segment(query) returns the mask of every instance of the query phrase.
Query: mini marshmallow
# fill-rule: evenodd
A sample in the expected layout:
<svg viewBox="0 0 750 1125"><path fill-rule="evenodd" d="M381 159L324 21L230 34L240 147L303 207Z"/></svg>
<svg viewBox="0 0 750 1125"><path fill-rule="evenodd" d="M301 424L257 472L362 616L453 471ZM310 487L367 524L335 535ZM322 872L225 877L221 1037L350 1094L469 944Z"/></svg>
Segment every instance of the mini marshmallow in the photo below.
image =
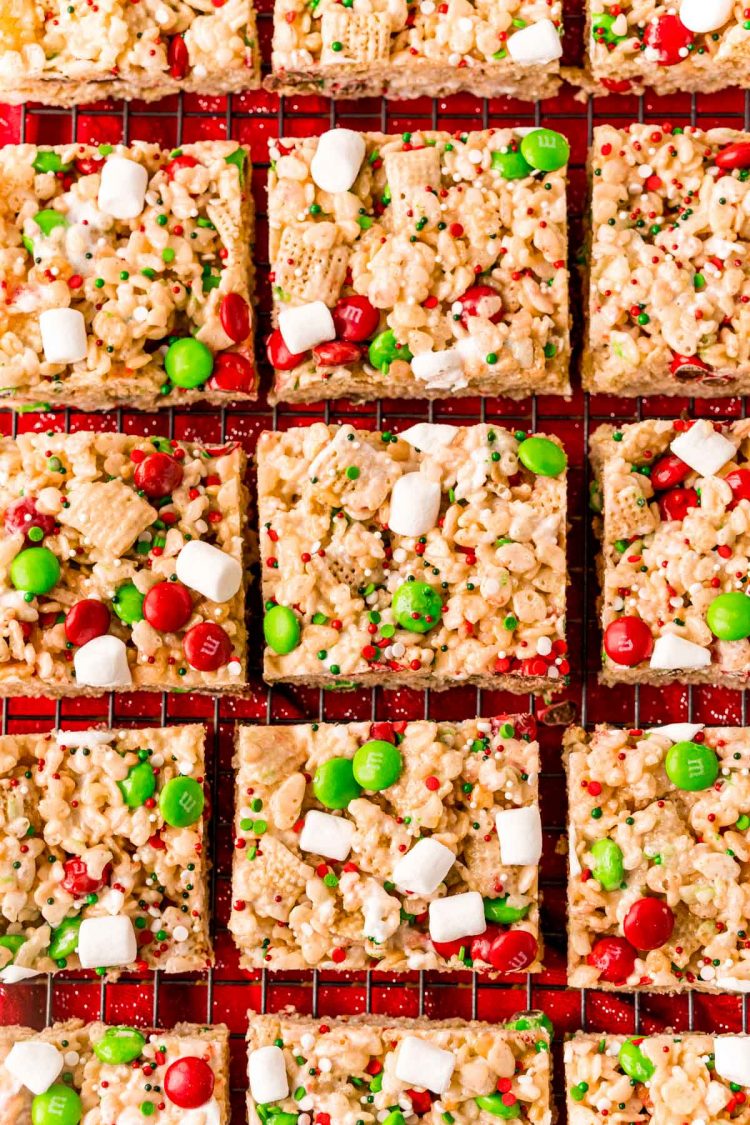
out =
<svg viewBox="0 0 750 1125"><path fill-rule="evenodd" d="M562 56L562 45L560 35L551 19L544 18L512 34L506 41L506 47L512 60L521 65L544 65L554 61Z"/></svg>
<svg viewBox="0 0 750 1125"><path fill-rule="evenodd" d="M335 339L336 331L330 310L321 300L284 309L279 313L278 324L284 343L290 352L295 355L302 354L321 343Z"/></svg>
<svg viewBox="0 0 750 1125"><path fill-rule="evenodd" d="M434 900L429 906L429 932L432 940L438 942L450 942L460 938L475 936L484 933L487 927L482 896L476 890Z"/></svg>
<svg viewBox="0 0 750 1125"><path fill-rule="evenodd" d="M4 1060L4 1065L17 1081L35 1095L42 1095L53 1085L63 1069L64 1056L53 1044L40 1040L32 1039L15 1043Z"/></svg>
<svg viewBox="0 0 750 1125"><path fill-rule="evenodd" d="M500 848L500 857L503 865L538 865L542 852L542 829L540 812L538 804L519 808L501 810L496 813L496 825Z"/></svg>
<svg viewBox="0 0 750 1125"><path fill-rule="evenodd" d="M251 1096L258 1105L265 1105L279 1101L289 1096L289 1084L283 1050L275 1045L268 1045L251 1051L248 1062L248 1076Z"/></svg>
<svg viewBox="0 0 750 1125"><path fill-rule="evenodd" d="M569 826L568 838L569 836L568 853L569 869L571 876L578 877L582 872L582 867L578 858L577 849L577 835L575 825L571 822Z"/></svg>
<svg viewBox="0 0 750 1125"><path fill-rule="evenodd" d="M680 22L690 31L697 34L709 33L720 29L727 23L732 15L734 6L734 0L681 0L679 11Z"/></svg>
<svg viewBox="0 0 750 1125"><path fill-rule="evenodd" d="M396 481L391 494L388 524L391 531L399 535L414 537L424 535L436 525L440 510L441 490L439 482L428 480L425 475L419 472L411 472L403 475Z"/></svg>
<svg viewBox="0 0 750 1125"><path fill-rule="evenodd" d="M241 564L232 556L209 543L199 540L191 540L183 546L176 560L176 576L186 586L198 592L210 600L219 603L227 602L237 593L241 586L243 573Z"/></svg>
<svg viewBox="0 0 750 1125"><path fill-rule="evenodd" d="M131 965L137 958L138 949L135 930L130 918L125 915L114 916L100 916L84 918L79 929L77 952L82 968L94 968Z"/></svg>
<svg viewBox="0 0 750 1125"><path fill-rule="evenodd" d="M414 375L429 386L445 389L451 389L463 374L464 366L464 357L457 347L437 352L423 352L416 355L412 358L411 365Z"/></svg>
<svg viewBox="0 0 750 1125"><path fill-rule="evenodd" d="M715 431L710 421L704 419L695 422L690 429L682 433L670 443L670 448L672 452L703 477L715 475L724 465L736 456L736 449L733 443Z"/></svg>
<svg viewBox="0 0 750 1125"><path fill-rule="evenodd" d="M119 220L135 219L143 211L148 180L148 173L144 166L126 157L110 156L106 161L102 169L98 198L98 206L102 211Z"/></svg>
<svg viewBox="0 0 750 1125"><path fill-rule="evenodd" d="M77 649L74 656L74 665L76 680L79 685L103 688L111 688L131 685L132 678L127 658L127 648L122 640L110 634L106 634L95 638Z"/></svg>
<svg viewBox="0 0 750 1125"><path fill-rule="evenodd" d="M456 1061L454 1054L415 1036L406 1036L402 1041L397 1053L395 1069L395 1077L408 1086L427 1089L437 1094L444 1094L449 1087Z"/></svg>
<svg viewBox="0 0 750 1125"><path fill-rule="evenodd" d="M431 895L443 881L455 862L456 856L448 847L429 837L423 837L398 861L392 873L392 880L402 894L409 892L419 895Z"/></svg>
<svg viewBox="0 0 750 1125"><path fill-rule="evenodd" d="M354 824L350 820L315 810L310 810L306 815L304 824L299 839L300 850L314 853L323 857L339 861L345 861L351 850L354 831Z"/></svg>
<svg viewBox="0 0 750 1125"><path fill-rule="evenodd" d="M673 634L664 634L655 641L653 652L650 661L650 667L657 670L694 669L705 667L711 663L711 657L709 649Z"/></svg>
<svg viewBox="0 0 750 1125"><path fill-rule="evenodd" d="M111 744L115 735L112 731L90 730L58 730L53 733L59 747L66 747L74 746L78 748L94 749L100 746Z"/></svg>
<svg viewBox="0 0 750 1125"><path fill-rule="evenodd" d="M83 315L79 310L68 308L54 308L43 311L38 318L45 358L48 363L65 364L79 362L87 357L87 337L85 321Z"/></svg>
<svg viewBox="0 0 750 1125"><path fill-rule="evenodd" d="M346 192L352 187L359 173L366 151L365 142L361 134L348 129L334 129L323 133L319 138L317 148L310 165L311 176L315 184L323 190L331 193Z"/></svg>
<svg viewBox="0 0 750 1125"><path fill-rule="evenodd" d="M222 1107L215 1097L211 1099L198 1108L185 1111L180 1114L180 1125L223 1125L225 1115ZM121 1116L120 1120L124 1120Z"/></svg>
<svg viewBox="0 0 750 1125"><path fill-rule="evenodd" d="M457 432L457 428L446 424L426 423L418 423L399 433L398 437L406 442L419 451L430 453L437 452L451 444Z"/></svg>
<svg viewBox="0 0 750 1125"><path fill-rule="evenodd" d="M28 979L41 975L41 971L10 964L0 971L0 983L10 985L16 984Z"/></svg>
<svg viewBox="0 0 750 1125"><path fill-rule="evenodd" d="M715 1072L727 1081L736 1083L743 1086L750 1086L750 1036L717 1036L714 1040Z"/></svg>
<svg viewBox="0 0 750 1125"><path fill-rule="evenodd" d="M721 977L717 976L715 979L715 986L720 990L743 993L750 993L750 980L736 978L729 976Z"/></svg>
<svg viewBox="0 0 750 1125"><path fill-rule="evenodd" d="M674 723L659 727L649 728L645 733L662 735L668 738L674 743L685 741L690 741L694 738L696 734L704 729L705 724L697 723Z"/></svg>

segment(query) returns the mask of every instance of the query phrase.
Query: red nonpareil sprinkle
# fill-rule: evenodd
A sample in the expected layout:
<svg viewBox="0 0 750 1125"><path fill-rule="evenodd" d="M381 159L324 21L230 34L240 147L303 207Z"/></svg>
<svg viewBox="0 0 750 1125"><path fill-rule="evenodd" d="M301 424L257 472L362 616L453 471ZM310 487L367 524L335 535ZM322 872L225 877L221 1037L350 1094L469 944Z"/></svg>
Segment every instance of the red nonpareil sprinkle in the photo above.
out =
<svg viewBox="0 0 750 1125"><path fill-rule="evenodd" d="M431 791L435 791L439 789L440 783L439 779L433 775L432 775L425 779L425 784L427 788Z"/></svg>
<svg viewBox="0 0 750 1125"><path fill-rule="evenodd" d="M602 791L602 787L600 783L596 781L590 781L588 788L590 795L595 796L600 795Z"/></svg>
<svg viewBox="0 0 750 1125"><path fill-rule="evenodd" d="M339 963L343 962L346 958L346 951L341 947L336 947L332 952L331 956L334 963Z"/></svg>

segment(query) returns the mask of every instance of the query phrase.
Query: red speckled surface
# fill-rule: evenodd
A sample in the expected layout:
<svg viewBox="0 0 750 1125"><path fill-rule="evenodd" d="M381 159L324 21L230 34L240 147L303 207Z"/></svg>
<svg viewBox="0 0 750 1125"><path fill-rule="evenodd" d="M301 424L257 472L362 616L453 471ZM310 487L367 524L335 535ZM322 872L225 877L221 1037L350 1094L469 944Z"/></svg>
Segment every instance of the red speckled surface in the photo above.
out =
<svg viewBox="0 0 750 1125"><path fill-rule="evenodd" d="M524 1007L542 1008L552 1017L558 1037L579 1028L647 1032L667 1026L705 1030L737 1030L747 1025L747 1009L739 998L641 996L635 999L565 988L564 861L554 851L566 817L560 758L561 727L540 726L543 751L542 807L546 831L542 875L547 972L506 984L483 984L467 974L352 977L333 974L243 974L225 926L230 902L232 739L234 723L424 717L457 719L524 709L526 698L461 688L441 694L403 691L324 694L314 690L267 689L255 673L247 698L214 700L188 695L120 695L115 699L72 701L58 704L11 699L3 707L3 729L9 733L94 722L116 725L144 725L195 720L208 725L207 770L213 789L212 847L216 968L208 976L128 978L103 986L91 974L65 975L0 989L0 1023L42 1023L72 1017L168 1026L179 1020L226 1022L232 1033L234 1125L244 1121L244 1035L247 1008L274 1010L291 1003L303 1012L477 1017L495 1022ZM318 134L333 123L398 132L424 127L449 129L541 123L565 132L572 146L569 198L575 251L585 194L584 160L590 130L595 123L636 120L750 128L750 94L735 90L709 96L609 97L581 104L567 87L557 99L536 105L499 100L484 102L468 96L400 103L374 99L336 104L314 97L284 99L261 92L227 99L190 96L153 105L105 103L72 111L0 106L0 140L37 142L151 140L169 148L188 141L232 137L251 149L259 220L255 258L259 268L261 332L266 329L268 309L264 183L269 136ZM21 415L0 410L0 429L113 429L210 441L237 439L250 453L262 428L297 425L317 417L397 430L416 420L476 421L485 419L559 434L570 458L569 638L573 678L567 695L585 723L607 721L637 725L682 720L742 724L747 718L742 694L710 689L600 689L596 682L599 642L594 610L593 546L586 503L589 482L583 454L588 432L602 421L693 411L715 417L742 417L746 405L740 398L695 405L687 399L619 400L578 394L569 402L546 396L518 404L501 399L466 399L427 404L384 401L377 404L269 408L265 402L235 410L177 409L150 415L132 413ZM581 18L573 4L567 22L566 51L572 60L580 52ZM271 0L263 0L260 21L264 57L269 58ZM249 634L253 661L259 663L260 634L257 626Z"/></svg>

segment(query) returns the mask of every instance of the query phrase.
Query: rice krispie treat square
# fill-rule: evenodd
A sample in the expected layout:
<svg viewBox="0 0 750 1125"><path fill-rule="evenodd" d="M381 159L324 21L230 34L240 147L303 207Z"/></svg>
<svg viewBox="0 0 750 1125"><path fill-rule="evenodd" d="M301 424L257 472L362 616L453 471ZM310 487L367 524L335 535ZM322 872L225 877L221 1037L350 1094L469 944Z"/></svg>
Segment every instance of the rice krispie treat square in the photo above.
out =
<svg viewBox="0 0 750 1125"><path fill-rule="evenodd" d="M71 406L90 411L121 405L150 409L207 400L217 404L256 397L251 309L253 213L248 154L231 140L188 145L169 153L149 144L94 146L74 143L50 149L28 144L0 147L0 289L0 400L7 405Z"/></svg>
<svg viewBox="0 0 750 1125"><path fill-rule="evenodd" d="M519 692L560 687L569 669L564 638L566 505L566 455L557 439L482 424L466 428L420 423L398 435L316 423L310 427L261 434L258 450L258 482L266 646L265 679L342 687L354 684L445 688L460 682Z"/></svg>
<svg viewBox="0 0 750 1125"><path fill-rule="evenodd" d="M134 967L179 972L205 969L213 960L208 928L207 863L204 853L204 727L193 725L164 729L57 731L50 734L0 736L0 839L0 982L7 984L59 969L93 968L101 973Z"/></svg>
<svg viewBox="0 0 750 1125"><path fill-rule="evenodd" d="M538 800L539 750L534 719L527 714L454 723L390 722L240 728L234 764L237 776L231 927L244 968L297 969L309 968L406 970L472 968L500 973L541 970L538 869L542 848L542 831Z"/></svg>
<svg viewBox="0 0 750 1125"><path fill-rule="evenodd" d="M591 733L570 727L564 741L569 793L569 908L568 979L570 986L674 992L691 989L744 992L750 990L750 955L746 929L750 888L744 860L750 851L750 741L747 728L706 728L701 724L679 723L647 730L623 730L600 725Z"/></svg>
<svg viewBox="0 0 750 1125"><path fill-rule="evenodd" d="M269 180L269 218L275 328L266 345L276 377L271 401L309 402L344 396L362 399L497 395L519 398L535 393L569 394L569 332L566 199L567 140L547 128L527 132L508 129L455 134L425 131L392 136L335 129L316 137L272 141ZM336 3L336 9L347 20L349 12Z"/></svg>
<svg viewBox="0 0 750 1125"><path fill-rule="evenodd" d="M247 494L243 481L246 457L233 442L216 449L172 440L90 432L67 434L47 432L0 439L0 695L96 695L108 690L237 690L245 683L245 529Z"/></svg>
<svg viewBox="0 0 750 1125"><path fill-rule="evenodd" d="M594 525L603 545L598 564L602 586L600 609L603 630L602 681L657 684L669 682L714 683L737 689L745 688L750 670L750 598L746 593L750 516L750 422L743 420L727 424L703 420L651 420L621 427L601 426L591 439L591 456L596 479L591 496L599 514Z"/></svg>
<svg viewBox="0 0 750 1125"><path fill-rule="evenodd" d="M211 4L135 4L130 0L109 0L108 4L67 6L47 0L4 0L0 17L0 101L12 104L35 101L54 106L70 106L113 98L136 98L151 102L182 90L208 94L220 94L258 87L260 79L260 60L256 35L255 12L251 0L221 0Z"/></svg>
<svg viewBox="0 0 750 1125"><path fill-rule="evenodd" d="M538 1016L512 1021L508 1028L477 1022L362 1016L350 1019L318 1019L249 1013L248 1112L250 1125L283 1117L291 1121L300 1113L317 1122L341 1123L365 1118L388 1125L403 1125L409 1119L460 1125L517 1117L537 1125L549 1125L553 1117L551 1097L551 1058L547 1031ZM514 1024L523 1025L528 1030L514 1030Z"/></svg>
<svg viewBox="0 0 750 1125"><path fill-rule="evenodd" d="M677 1035L661 1034L631 1037L606 1034L585 1034L579 1032L565 1043L564 1052L568 1119L572 1125L591 1125L593 1121L609 1120L674 1125L689 1121L703 1121L708 1125L729 1120L743 1122L749 1118L744 1087L750 1086L750 1037L683 1032Z"/></svg>
<svg viewBox="0 0 750 1125"><path fill-rule="evenodd" d="M643 93L646 86L663 95L683 90L707 93L733 86L745 86L750 80L750 36L745 5L729 0L679 0L665 3L644 0L587 0L588 71L596 89L614 93Z"/></svg>
<svg viewBox="0 0 750 1125"><path fill-rule="evenodd" d="M559 87L563 6L561 0L506 0L500 5L480 0L449 0L445 4L424 0L418 4L373 0L365 6L317 0L310 6L302 0L275 0L272 72L264 84L271 90L290 93L304 91L336 98L352 98L384 95L402 100L422 96L442 96L466 90L485 97L507 95L531 101L554 96Z"/></svg>
<svg viewBox="0 0 750 1125"><path fill-rule="evenodd" d="M750 134L724 128L707 131L632 123L626 131L603 126L596 129L588 163L592 190L588 260L589 287L588 336L584 357L584 385L587 390L628 396L650 394L713 397L747 393L750 388L750 234L744 218L750 198Z"/></svg>
<svg viewBox="0 0 750 1125"><path fill-rule="evenodd" d="M81 1111L91 1106L82 1097L84 1068L90 1053L89 1033L81 1020L71 1020L40 1031L18 1025L0 1026L0 1120L6 1125L31 1125L32 1121L52 1125L80 1120Z"/></svg>

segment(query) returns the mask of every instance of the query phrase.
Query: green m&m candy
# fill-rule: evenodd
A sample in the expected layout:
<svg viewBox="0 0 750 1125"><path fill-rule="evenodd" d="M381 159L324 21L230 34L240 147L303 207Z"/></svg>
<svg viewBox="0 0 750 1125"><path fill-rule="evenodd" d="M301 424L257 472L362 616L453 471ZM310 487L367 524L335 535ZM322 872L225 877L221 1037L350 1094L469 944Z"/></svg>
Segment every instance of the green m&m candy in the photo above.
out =
<svg viewBox="0 0 750 1125"><path fill-rule="evenodd" d="M504 1025L507 1029L523 1031L528 1030L543 1029L547 1031L548 1035L552 1038L554 1034L554 1028L552 1022L545 1012L538 1010L531 1010L524 1013L519 1014Z"/></svg>
<svg viewBox="0 0 750 1125"><path fill-rule="evenodd" d="M618 1060L620 1067L626 1075L638 1082L644 1083L650 1079L655 1071L655 1066L643 1053L637 1043L632 1040L626 1040L622 1045L619 1052Z"/></svg>
<svg viewBox="0 0 750 1125"><path fill-rule="evenodd" d="M78 939L82 918L78 917L65 919L57 928L53 929L50 943L48 949L48 954L53 960L58 961L74 954L78 945Z"/></svg>
<svg viewBox="0 0 750 1125"><path fill-rule="evenodd" d="M267 1122L270 1125L297 1125L299 1118L299 1114L281 1111L273 1106L258 1107L258 1115L263 1122Z"/></svg>
<svg viewBox="0 0 750 1125"><path fill-rule="evenodd" d="M492 1094L475 1097L475 1102L478 1108L490 1114L507 1120L517 1118L520 1114L520 1108L518 1102L516 1101L509 1105L505 1103L503 1094L497 1092Z"/></svg>
<svg viewBox="0 0 750 1125"><path fill-rule="evenodd" d="M32 547L20 551L12 561L10 569L10 579L16 589L36 595L46 594L56 585L60 577L60 565L57 556L46 547Z"/></svg>
<svg viewBox="0 0 750 1125"><path fill-rule="evenodd" d="M368 356L370 364L383 373L387 373L391 363L398 359L409 362L413 356L405 344L400 347L392 329L386 329L375 337L369 345Z"/></svg>
<svg viewBox="0 0 750 1125"><path fill-rule="evenodd" d="M63 164L62 159L58 153L48 150L38 152L33 162L33 167L36 172L43 173L66 171L71 167L71 163Z"/></svg>
<svg viewBox="0 0 750 1125"><path fill-rule="evenodd" d="M570 156L570 147L566 138L561 134L553 130L543 128L535 129L524 136L521 142L521 152L526 161L535 169L546 172L556 171L566 165Z"/></svg>
<svg viewBox="0 0 750 1125"><path fill-rule="evenodd" d="M617 843L607 838L596 840L590 849L594 860L592 871L593 876L600 884L604 890L610 891L618 889L624 876L623 854Z"/></svg>
<svg viewBox="0 0 750 1125"><path fill-rule="evenodd" d="M154 794L156 787L156 781L153 769L149 762L142 762L131 767L126 778L117 783L126 805L130 808L139 808Z"/></svg>
<svg viewBox="0 0 750 1125"><path fill-rule="evenodd" d="M33 220L45 236L49 235L51 231L61 226L66 227L69 225L68 221L62 213L54 209L43 209L33 216Z"/></svg>
<svg viewBox="0 0 750 1125"><path fill-rule="evenodd" d="M389 1113L385 1119L383 1119L382 1125L406 1125L406 1120L402 1112L398 1110L394 1110Z"/></svg>
<svg viewBox="0 0 750 1125"><path fill-rule="evenodd" d="M117 588L114 595L112 604L117 617L125 624L132 625L143 619L143 607L144 597L131 581Z"/></svg>
<svg viewBox="0 0 750 1125"><path fill-rule="evenodd" d="M712 601L707 610L706 619L709 628L714 635L721 640L732 641L743 639L750 636L750 597L740 591L720 594Z"/></svg>
<svg viewBox="0 0 750 1125"><path fill-rule="evenodd" d="M169 780L161 791L159 798L159 809L166 823L174 827L182 828L190 826L198 821L202 817L205 801L204 791L200 783L193 778L187 777L176 777Z"/></svg>
<svg viewBox="0 0 750 1125"><path fill-rule="evenodd" d="M127 1064L140 1057L146 1044L146 1037L139 1030L126 1026L109 1027L103 1037L93 1044L94 1053L101 1062L112 1065Z"/></svg>
<svg viewBox="0 0 750 1125"><path fill-rule="evenodd" d="M31 1117L32 1125L79 1125L83 1112L82 1104L79 1094L72 1088L61 1083L56 1083L43 1093L34 1097L31 1106Z"/></svg>
<svg viewBox="0 0 750 1125"><path fill-rule="evenodd" d="M518 447L518 457L525 468L537 475L548 477L557 477L566 469L567 459L565 452L554 442L547 438L535 436L524 439Z"/></svg>
<svg viewBox="0 0 750 1125"><path fill-rule="evenodd" d="M173 342L167 350L164 361L166 373L172 383L177 386L190 389L202 386L212 374L214 363L213 355L206 345L193 337L184 337Z"/></svg>
<svg viewBox="0 0 750 1125"><path fill-rule="evenodd" d="M372 791L381 791L396 783L403 770L403 760L400 751L391 743L385 740L374 739L365 743L356 751L353 761L353 773L356 780L363 788Z"/></svg>
<svg viewBox="0 0 750 1125"><path fill-rule="evenodd" d="M569 1088L569 1092L573 1101L578 1102L583 1100L589 1088L589 1084L585 1082L582 1082Z"/></svg>
<svg viewBox="0 0 750 1125"><path fill-rule="evenodd" d="M290 607L279 605L274 605L264 615L263 629L266 642L277 654L284 655L292 651L299 645L301 632L298 618Z"/></svg>
<svg viewBox="0 0 750 1125"><path fill-rule="evenodd" d="M327 808L334 809L345 809L351 801L360 796L361 788L354 776L352 761L348 758L336 757L321 763L316 772L313 779L313 791L319 802Z"/></svg>
<svg viewBox="0 0 750 1125"><path fill-rule="evenodd" d="M626 36L617 34L612 30L618 18L608 13L599 13L594 16L592 22L592 35L595 42L600 42L608 44L616 44L624 40Z"/></svg>
<svg viewBox="0 0 750 1125"><path fill-rule="evenodd" d="M508 894L494 899L488 898L483 899L485 919L500 924L511 924L524 918L530 909L531 902L518 908L508 904Z"/></svg>
<svg viewBox="0 0 750 1125"><path fill-rule="evenodd" d="M23 935L5 935L0 937L0 948L8 949L12 954L12 960L8 964L15 960L15 956L20 948L27 940Z"/></svg>
<svg viewBox="0 0 750 1125"><path fill-rule="evenodd" d="M719 760L714 750L708 746L690 741L681 741L671 746L665 757L665 770L670 780L678 788L684 791L699 791L710 788L717 779L719 772Z"/></svg>
<svg viewBox="0 0 750 1125"><path fill-rule="evenodd" d="M442 619L442 597L430 584L418 581L406 581L395 591L392 601L393 612L400 627L416 633L426 633Z"/></svg>
<svg viewBox="0 0 750 1125"><path fill-rule="evenodd" d="M532 174L533 170L518 148L508 148L504 151L493 151L491 159L491 169L498 170L504 179L509 180L524 178Z"/></svg>

